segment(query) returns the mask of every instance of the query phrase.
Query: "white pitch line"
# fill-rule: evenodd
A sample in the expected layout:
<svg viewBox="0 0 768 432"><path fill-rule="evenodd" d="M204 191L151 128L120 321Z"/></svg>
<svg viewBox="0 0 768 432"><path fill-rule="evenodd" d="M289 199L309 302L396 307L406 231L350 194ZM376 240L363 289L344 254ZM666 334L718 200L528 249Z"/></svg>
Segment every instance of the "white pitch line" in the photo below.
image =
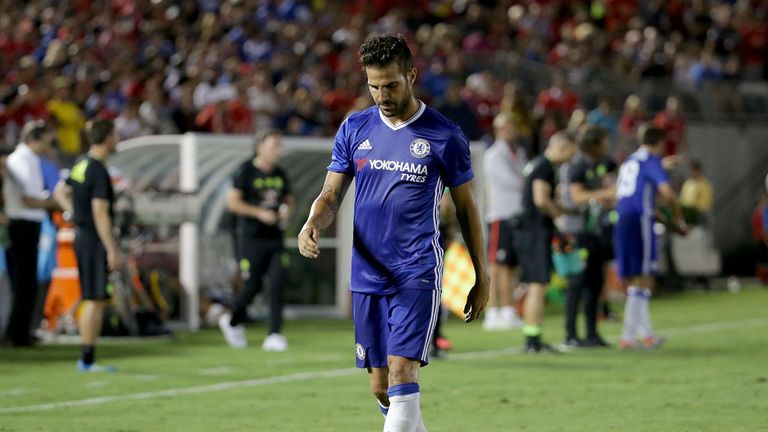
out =
<svg viewBox="0 0 768 432"><path fill-rule="evenodd" d="M0 414L33 412L75 407L98 405L113 402L137 400L144 400L157 398L199 394L243 388L257 387L274 384L294 382L341 377L359 373L359 368L345 368L333 370L299 373L295 374L249 380L224 382L215 384L122 395L118 395L34 405L15 407L0 408ZM669 329L661 331L667 335L674 335L699 334L766 324L768 323L768 317L734 321L724 321ZM517 347L493 350L453 354L447 359L455 361L473 360L519 354L523 351Z"/></svg>

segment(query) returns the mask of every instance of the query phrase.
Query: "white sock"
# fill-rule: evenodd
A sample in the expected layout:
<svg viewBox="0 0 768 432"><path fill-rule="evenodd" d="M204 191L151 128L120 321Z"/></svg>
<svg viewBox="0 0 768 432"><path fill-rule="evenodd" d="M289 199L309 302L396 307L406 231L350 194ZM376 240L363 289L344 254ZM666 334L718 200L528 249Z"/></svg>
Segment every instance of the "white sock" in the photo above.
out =
<svg viewBox="0 0 768 432"><path fill-rule="evenodd" d="M501 308L501 316L504 321L514 321L517 317L517 313L514 307L510 306L505 306Z"/></svg>
<svg viewBox="0 0 768 432"><path fill-rule="evenodd" d="M417 432L426 431L421 417L419 385L416 383L409 383L392 386L388 389L390 404L386 417L383 432Z"/></svg>
<svg viewBox="0 0 768 432"><path fill-rule="evenodd" d="M484 320L489 322L493 322L498 321L500 314L500 309L497 307L489 307L485 312L485 316Z"/></svg>
<svg viewBox="0 0 768 432"><path fill-rule="evenodd" d="M650 317L649 307L649 303L651 295L651 289L645 288L640 290L642 294L641 301L640 306L641 304L640 312L639 327L638 329L640 338L644 339L653 336L653 331L651 322Z"/></svg>
<svg viewBox="0 0 768 432"><path fill-rule="evenodd" d="M635 340L639 318L639 313L638 304L640 299L638 297L638 288L630 286L627 292L624 315L621 339L626 340Z"/></svg>

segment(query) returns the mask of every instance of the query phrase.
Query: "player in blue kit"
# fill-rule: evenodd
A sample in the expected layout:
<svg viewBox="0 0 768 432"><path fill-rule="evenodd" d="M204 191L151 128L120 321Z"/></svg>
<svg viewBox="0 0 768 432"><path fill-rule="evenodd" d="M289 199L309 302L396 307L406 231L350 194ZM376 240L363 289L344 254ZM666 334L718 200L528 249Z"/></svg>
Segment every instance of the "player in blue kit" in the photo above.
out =
<svg viewBox="0 0 768 432"><path fill-rule="evenodd" d="M317 258L319 232L331 224L352 179L356 181L351 285L357 366L368 370L371 388L385 416L384 432L425 431L420 410L418 376L420 367L428 363L427 355L438 314L441 288L443 251L439 236L439 209L444 187L448 187L456 208L456 214L476 272L476 283L469 293L465 309L467 323L479 317L487 302L489 285L480 215L473 195L469 143L458 126L414 97L413 87L417 74L405 37L393 34L371 35L360 48L359 56L375 106L352 115L339 127L322 192L313 204L307 221L299 235L299 250L304 257Z"/></svg>
<svg viewBox="0 0 768 432"><path fill-rule="evenodd" d="M628 288L622 333L619 346L623 349L637 348L637 337L645 348L655 348L662 344L665 339L654 334L651 324L649 310L649 301L654 280L653 276L658 270L656 237L653 228L656 212L656 197L658 193L665 204L671 207L673 214L672 225L684 235L685 229L680 217L680 210L675 193L664 170L660 155L664 152L665 135L663 130L646 126L639 131L641 147L626 160L621 166L617 183L617 208L619 219L615 228L614 240L619 276L626 281Z"/></svg>

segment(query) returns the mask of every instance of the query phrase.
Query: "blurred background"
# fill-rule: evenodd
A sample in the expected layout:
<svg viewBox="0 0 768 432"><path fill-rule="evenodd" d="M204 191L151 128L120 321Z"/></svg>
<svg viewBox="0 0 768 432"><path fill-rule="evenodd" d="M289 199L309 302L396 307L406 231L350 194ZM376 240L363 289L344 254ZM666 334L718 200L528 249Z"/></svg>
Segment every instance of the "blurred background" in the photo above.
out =
<svg viewBox="0 0 768 432"><path fill-rule="evenodd" d="M703 175L712 183L712 205L701 209L700 235L670 241L666 251L676 265L667 265L661 287L668 291L725 287L722 277L754 277L761 267L758 250L764 247L761 215L764 208L768 159L768 0L683 0L505 1L421 0L400 1L128 0L0 1L0 151L12 152L23 124L31 119L49 120L57 130L57 146L50 157L64 172L87 148L81 130L90 118L113 118L123 144L111 163L121 196L120 225L135 276L153 295L161 318L195 328L204 323L209 307L227 297L239 285L231 255L230 219L223 200L236 166L252 155L251 135L259 128L275 127L286 133L284 163L298 199L298 211L287 231L286 245L295 252L295 237L320 186L335 131L347 114L372 105L357 58L357 49L370 32L398 32L408 36L418 71L416 96L458 123L473 143L475 161L492 141L492 119L501 112L511 114L530 158L538 154L553 132L592 123L609 131L612 156L618 164L637 147L636 128L647 121L667 130L667 156L676 156L672 181L679 190L691 175ZM345 262L349 240L332 226L322 244L329 252L313 263L291 254L287 316L347 316ZM194 226L192 270L185 280L180 226ZM46 319L66 318L70 300L47 312ZM64 322L43 322L49 331L72 332ZM47 240L56 245L55 229Z"/></svg>

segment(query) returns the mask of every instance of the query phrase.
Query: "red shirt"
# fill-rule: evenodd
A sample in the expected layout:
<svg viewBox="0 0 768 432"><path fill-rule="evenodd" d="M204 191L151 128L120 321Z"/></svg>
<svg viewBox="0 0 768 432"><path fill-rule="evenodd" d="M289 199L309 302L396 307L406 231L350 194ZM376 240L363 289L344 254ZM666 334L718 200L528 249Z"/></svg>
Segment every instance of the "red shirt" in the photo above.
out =
<svg viewBox="0 0 768 432"><path fill-rule="evenodd" d="M537 107L546 113L556 111L563 113L567 117L571 115L573 111L577 109L580 105L580 100L576 94L569 90L562 91L562 90L551 88L540 92L537 98L536 103Z"/></svg>
<svg viewBox="0 0 768 432"><path fill-rule="evenodd" d="M669 117L665 111L662 111L657 114L654 120L654 125L666 131L666 141L665 156L668 156L677 154L685 140L686 130L686 124L684 119L681 116Z"/></svg>

